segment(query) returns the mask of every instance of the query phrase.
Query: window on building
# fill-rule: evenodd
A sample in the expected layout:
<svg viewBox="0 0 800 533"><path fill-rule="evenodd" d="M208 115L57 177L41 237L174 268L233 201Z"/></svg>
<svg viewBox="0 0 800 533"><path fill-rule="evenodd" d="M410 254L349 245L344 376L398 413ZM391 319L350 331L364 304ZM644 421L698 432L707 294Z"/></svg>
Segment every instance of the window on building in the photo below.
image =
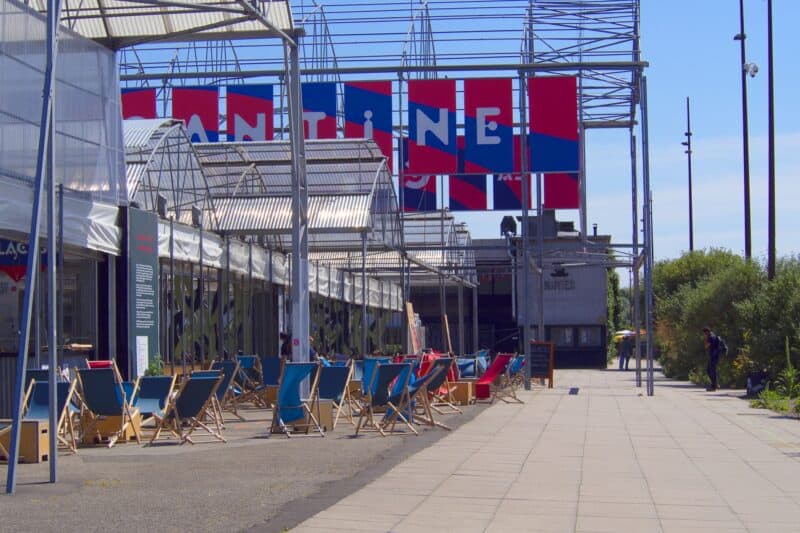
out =
<svg viewBox="0 0 800 533"><path fill-rule="evenodd" d="M553 327L551 330L551 341L558 347L569 347L574 346L574 328L570 327Z"/></svg>
<svg viewBox="0 0 800 533"><path fill-rule="evenodd" d="M601 339L602 333L601 328L597 326L592 327L578 327L578 345L585 347L594 347L602 345Z"/></svg>

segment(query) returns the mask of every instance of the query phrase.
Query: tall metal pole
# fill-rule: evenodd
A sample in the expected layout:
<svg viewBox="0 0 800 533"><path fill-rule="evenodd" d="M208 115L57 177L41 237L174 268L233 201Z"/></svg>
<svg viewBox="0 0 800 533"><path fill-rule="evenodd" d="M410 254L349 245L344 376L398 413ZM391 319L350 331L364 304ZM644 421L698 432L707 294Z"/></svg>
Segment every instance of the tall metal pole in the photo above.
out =
<svg viewBox="0 0 800 533"><path fill-rule="evenodd" d="M691 253L694 249L693 226L693 204L692 181L692 148L691 139L692 135L690 117L690 100L688 96L686 99L686 118L687 128L685 134L687 140L682 142L682 145L686 147L688 170L688 202L689 224L689 250Z"/></svg>
<svg viewBox="0 0 800 533"><path fill-rule="evenodd" d="M205 335L204 306L205 293L204 286L204 263L203 220L202 215L199 221L199 310L199 328L200 332L199 339L199 358L202 365L206 364L205 363L204 339ZM222 312L222 307L220 307L220 312Z"/></svg>
<svg viewBox="0 0 800 533"><path fill-rule="evenodd" d="M39 263L39 243L41 224L40 208L47 183L45 179L47 159L51 158L54 150L53 139L55 128L54 106L56 61L58 48L58 24L60 19L61 5L60 0L48 0L46 40L47 44L46 63L44 71L43 93L35 180L26 272L26 290L23 297L23 306L13 401L13 416L10 442L7 474L6 493L14 493L16 486L16 469L19 456L20 433L23 404L22 406L25 373L29 348L34 291ZM50 257L51 263L56 258ZM49 239L53 239L52 232ZM55 347L51 345L51 352Z"/></svg>
<svg viewBox="0 0 800 533"><path fill-rule="evenodd" d="M531 390L531 358L530 341L534 338L531 334L530 297L530 239L529 216L530 188L528 165L527 110L527 73L521 71L519 80L520 134L520 162L522 197L521 201L522 221L521 228L522 254L523 296L522 309L523 313L522 345L525 355L524 376L524 390ZM540 329L536 335L543 340L544 336ZM516 276L519 270L515 269L511 276ZM518 268L519 260L512 258ZM540 306L539 315L543 311ZM539 275L540 279L542 275L541 269ZM519 313L519 306L516 312Z"/></svg>
<svg viewBox="0 0 800 533"><path fill-rule="evenodd" d="M362 249L362 261L361 276L362 294L361 311L362 317L361 326L361 349L362 357L366 357L367 353L367 303L369 290L367 285L366 266L367 244L367 236L366 232L361 233Z"/></svg>
<svg viewBox="0 0 800 533"><path fill-rule="evenodd" d="M642 157L644 206L645 248L645 303L647 338L646 348L647 352L647 396L654 396L653 341L654 334L653 325L653 295L652 272L654 257L652 217L652 194L650 186L648 114L647 97L647 80L644 75L641 79L641 94L640 101L642 120L641 130L642 134Z"/></svg>
<svg viewBox="0 0 800 533"><path fill-rule="evenodd" d="M174 264L174 219L170 216L169 264L170 272L170 287L171 297L169 302L170 324L170 328L168 346L168 352L171 363L173 375L174 375L175 363L176 317L175 309L176 305L175 277ZM185 376L185 359L181 353L183 369L183 373Z"/></svg>
<svg viewBox="0 0 800 533"><path fill-rule="evenodd" d="M49 185L48 196L48 243L47 282L48 318L47 334L48 354L48 398L49 440L50 463L49 467L51 484L57 481L57 423L58 419L57 404L57 380L56 369L58 365L58 343L57 288L58 250L57 243L58 189L56 185L55 166L55 140L54 136L55 128L50 128L50 140L48 144L47 171ZM54 94L52 112L55 117L55 96Z"/></svg>
<svg viewBox="0 0 800 533"><path fill-rule="evenodd" d="M308 337L309 333L308 245L308 198L303 130L302 103L299 54L297 43L286 42L285 48L288 76L287 83L289 106L290 143L292 152L292 248L291 267L292 329L293 333L292 348L294 361L309 361ZM308 380L304 380L302 394L307 392Z"/></svg>
<svg viewBox="0 0 800 533"><path fill-rule="evenodd" d="M739 0L740 18L740 32L733 38L740 41L740 59L742 98L743 153L743 181L744 203L744 251L745 259L749 260L752 256L751 225L750 187L749 142L748 109L747 86L746 82L749 69L746 62L746 41L744 11L744 0Z"/></svg>
<svg viewBox="0 0 800 533"><path fill-rule="evenodd" d="M774 86L773 39L773 15L772 0L768 0L767 8L768 12L768 262L767 266L768 274L768 279L772 280L775 276L776 262L775 211L775 151Z"/></svg>
<svg viewBox="0 0 800 533"><path fill-rule="evenodd" d="M638 260L639 254L639 229L637 161L636 138L631 130L630 140L631 162L631 183L632 215L632 233L633 271L633 285L632 289L633 307L632 320L635 332L635 351L636 371L635 381L636 387L642 387L641 344L640 332L641 328L640 311L640 280Z"/></svg>

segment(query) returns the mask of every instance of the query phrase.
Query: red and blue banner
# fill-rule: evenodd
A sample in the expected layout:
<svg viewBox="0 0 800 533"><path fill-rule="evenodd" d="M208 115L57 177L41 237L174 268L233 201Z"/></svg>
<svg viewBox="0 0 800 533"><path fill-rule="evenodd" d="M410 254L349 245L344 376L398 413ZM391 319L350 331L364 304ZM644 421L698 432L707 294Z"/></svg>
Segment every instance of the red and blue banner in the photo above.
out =
<svg viewBox="0 0 800 533"><path fill-rule="evenodd" d="M444 79L440 80L412 80L408 82L409 118L408 165L407 174L451 174L457 172L456 107L456 87L455 80Z"/></svg>
<svg viewBox="0 0 800 533"><path fill-rule="evenodd" d="M485 79L466 79L464 83L465 139L465 163L464 172L481 174L513 172L513 87L511 78L487 78Z"/></svg>
<svg viewBox="0 0 800 533"><path fill-rule="evenodd" d="M172 89L172 116L176 119L183 120L186 124L187 132L192 142L217 142L219 138L219 94L217 86L195 86L193 87L176 87Z"/></svg>
<svg viewBox="0 0 800 533"><path fill-rule="evenodd" d="M344 84L344 115L345 119L344 134L346 138L362 138L373 139L387 158L387 168L393 173L392 158L393 147L392 134L392 81L382 81L348 82Z"/></svg>
<svg viewBox="0 0 800 533"><path fill-rule="evenodd" d="M579 178L578 173L550 173L544 175L544 209L578 209L580 205Z"/></svg>
<svg viewBox="0 0 800 533"><path fill-rule="evenodd" d="M464 136L457 137L458 155L458 164L459 174L449 176L449 207L451 211L487 210L487 197L486 174L464 174L465 164L465 149L466 141Z"/></svg>
<svg viewBox="0 0 800 533"><path fill-rule="evenodd" d="M121 102L123 119L153 119L157 118L156 107L156 88L123 88L121 91Z"/></svg>
<svg viewBox="0 0 800 533"><path fill-rule="evenodd" d="M236 142L241 141L264 141L273 140L274 136L273 115L273 86L269 84L240 85L228 85L226 102L227 120L227 140Z"/></svg>
<svg viewBox="0 0 800 533"><path fill-rule="evenodd" d="M335 139L337 135L336 114L336 82L331 82L302 83L303 122L304 126L304 139Z"/></svg>
<svg viewBox="0 0 800 533"><path fill-rule="evenodd" d="M513 158L514 164L514 173L493 174L493 210L520 210L522 207L522 197L521 150L521 136L515 135L513 139L514 154ZM530 179L529 182L529 189L526 195L529 207L531 202L530 187Z"/></svg>
<svg viewBox="0 0 800 533"><path fill-rule="evenodd" d="M531 152L531 173L576 172L580 170L578 117L577 100L577 82L575 77L560 76L558 77L534 77L529 80L528 90Z"/></svg>
<svg viewBox="0 0 800 533"><path fill-rule="evenodd" d="M8 275L14 282L18 282L25 278L27 271L28 249L28 243L4 239L0 239L0 271ZM43 272L47 265L47 254L45 248L40 248L40 267Z"/></svg>
<svg viewBox="0 0 800 533"><path fill-rule="evenodd" d="M435 175L412 175L402 174L401 211L409 212L436 211L437 188ZM408 165L408 139L403 137L402 142L404 167Z"/></svg>

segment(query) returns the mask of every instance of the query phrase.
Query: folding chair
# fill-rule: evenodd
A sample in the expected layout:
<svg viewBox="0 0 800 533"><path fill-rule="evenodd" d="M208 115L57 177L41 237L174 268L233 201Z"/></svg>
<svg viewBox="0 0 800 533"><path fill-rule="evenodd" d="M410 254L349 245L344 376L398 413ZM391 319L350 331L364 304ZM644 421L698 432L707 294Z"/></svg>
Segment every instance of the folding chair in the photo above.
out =
<svg viewBox="0 0 800 533"><path fill-rule="evenodd" d="M353 369L347 366L321 366L318 371L318 398L322 400L331 400L336 411L333 421L331 429L335 429L338 420L346 404L347 407L346 419L352 424L355 425L349 391L349 384Z"/></svg>
<svg viewBox="0 0 800 533"><path fill-rule="evenodd" d="M205 430L216 439L223 442L227 442L223 435L219 419L215 417L211 417L214 421L215 429L204 423L207 413L212 409L216 396L216 392L225 377L218 371L215 376L198 375L193 374L182 382L175 396L170 399L164 411L164 416L159 422L148 444L152 444L160 435L163 429L167 429L170 433L180 439L180 444L187 442L194 444L191 435L198 427Z"/></svg>
<svg viewBox="0 0 800 533"><path fill-rule="evenodd" d="M524 378L522 370L524 368L525 358L525 354L518 354L511 360L499 381L493 392L493 397L498 399L506 403L525 403L517 397L516 391L523 382Z"/></svg>
<svg viewBox="0 0 800 533"><path fill-rule="evenodd" d="M403 364L386 363L375 365L370 382L366 388L366 395L362 402L361 412L355 430L356 437L360 430L370 428L379 432L382 436L386 436L384 429L384 422L389 422L389 419L376 420L376 412L382 408L394 410L399 418L408 424L407 419L390 400L390 388L392 384L404 370L409 369L406 379L406 386L410 372L410 364Z"/></svg>
<svg viewBox="0 0 800 533"><path fill-rule="evenodd" d="M137 421L134 417L139 415L138 411L129 404L116 368L112 366L108 368L86 369L78 369L78 379L81 386L82 398L85 408L81 416L87 417L86 433L95 435L100 440L107 436L109 440L108 447L112 447L120 437L124 438L128 430L132 429L136 441L141 443L141 437ZM101 434L98 430L98 425L101 421L110 419L111 416L119 419L119 426L114 432L108 435Z"/></svg>
<svg viewBox="0 0 800 533"><path fill-rule="evenodd" d="M452 428L435 420L429 396L428 389L434 381L439 379L440 375L447 372L447 368L442 364L431 366L425 376L419 377L408 386L407 405L398 405L399 410L402 412L409 410L414 414L414 422L419 424L419 421L431 426L437 426L447 430Z"/></svg>
<svg viewBox="0 0 800 533"><path fill-rule="evenodd" d="M505 370L512 358L514 354L502 353L496 355L494 360L483 375L476 383L475 391L476 395L476 400L489 400L493 399L492 392L494 382Z"/></svg>
<svg viewBox="0 0 800 533"><path fill-rule="evenodd" d="M431 368L441 367L444 371L430 382L427 388L429 395L431 408L440 414L447 414L462 413L462 410L455 405L452 396L452 387L450 382L448 376L456 360L451 357L441 357L434 360Z"/></svg>
<svg viewBox="0 0 800 533"><path fill-rule="evenodd" d="M49 370L45 369L26 369L24 390L29 392L29 388L32 382L49 382Z"/></svg>
<svg viewBox="0 0 800 533"><path fill-rule="evenodd" d="M170 395L175 385L176 376L141 376L137 381L133 397L131 404L139 410L142 417L142 424L146 423L152 420L158 425L164 416L164 410L166 409Z"/></svg>
<svg viewBox="0 0 800 533"><path fill-rule="evenodd" d="M305 378L310 376L316 367L317 363L294 363L288 362L283 365L277 397L277 401L273 407L273 417L269 433L283 433L288 437L292 436L291 426L296 432L298 427L305 429L307 435L312 427L318 431L322 437L325 434L313 413L316 401L317 378L319 374L311 380L309 395L309 403L302 400L300 393L300 384Z"/></svg>
<svg viewBox="0 0 800 533"><path fill-rule="evenodd" d="M264 406L269 407L277 397L278 386L281 372L281 358L277 356L262 356L260 359L261 373L261 382L256 388L256 394Z"/></svg>
<svg viewBox="0 0 800 533"><path fill-rule="evenodd" d="M390 434L394 434L396 422L401 419L410 431L417 435L419 434L412 425L414 413L412 407L412 398L410 395L412 385L416 382L414 374L414 365L410 362L406 363L398 363L406 366L391 386L390 394L387 403L391 406L396 406L396 408L388 407L382 423L383 427L388 429Z"/></svg>
<svg viewBox="0 0 800 533"><path fill-rule="evenodd" d="M476 369L476 359L471 357L458 357L456 361L457 363L460 378L477 378Z"/></svg>
<svg viewBox="0 0 800 533"><path fill-rule="evenodd" d="M237 394L237 403L251 402L257 406L264 406L264 403L257 391L262 382L262 375L259 358L255 355L237 355L236 358L239 364L239 369L235 378L235 383L238 389Z"/></svg>
<svg viewBox="0 0 800 533"><path fill-rule="evenodd" d="M246 420L238 414L238 396L234 388L234 380L239 372L239 365L238 361L232 360L225 360L223 361L215 361L211 366L210 371L221 370L223 374L223 379L216 391L216 395L218 403L219 415L224 410L233 413L240 421ZM225 422L221 417L220 422Z"/></svg>
<svg viewBox="0 0 800 533"><path fill-rule="evenodd" d="M56 382L57 422L57 437L59 442L65 446L74 454L77 450L77 439L69 406L75 390L76 382ZM25 401L26 410L22 420L34 420L49 423L49 381L37 381L33 380Z"/></svg>

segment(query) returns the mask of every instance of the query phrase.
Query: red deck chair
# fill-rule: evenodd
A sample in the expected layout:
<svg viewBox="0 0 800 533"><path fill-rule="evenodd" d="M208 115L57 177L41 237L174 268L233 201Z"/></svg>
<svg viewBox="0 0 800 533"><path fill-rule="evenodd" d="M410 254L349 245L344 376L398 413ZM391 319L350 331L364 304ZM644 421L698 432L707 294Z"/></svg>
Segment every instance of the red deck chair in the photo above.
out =
<svg viewBox="0 0 800 533"><path fill-rule="evenodd" d="M475 386L476 400L486 400L492 398L491 387L496 378L504 372L509 363L513 359L513 354L502 353L496 355L495 359L485 372L482 377L478 379Z"/></svg>

